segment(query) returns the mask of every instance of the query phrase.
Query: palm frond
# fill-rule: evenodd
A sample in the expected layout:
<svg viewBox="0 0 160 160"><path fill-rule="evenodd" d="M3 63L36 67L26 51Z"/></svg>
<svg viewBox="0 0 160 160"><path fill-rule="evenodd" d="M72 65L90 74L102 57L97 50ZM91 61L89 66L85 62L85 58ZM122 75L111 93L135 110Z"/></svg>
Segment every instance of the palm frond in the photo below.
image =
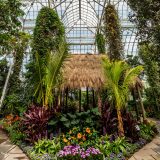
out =
<svg viewBox="0 0 160 160"><path fill-rule="evenodd" d="M46 70L46 73L43 79L43 83L44 83L46 89L45 92L45 105L52 104L53 100L53 89L57 87L57 86L62 80L61 71L61 67L62 69L65 60L68 56L68 52L66 52L67 45L66 47L65 43L61 43L57 51L53 52L48 54Z"/></svg>
<svg viewBox="0 0 160 160"><path fill-rule="evenodd" d="M133 85L134 86L136 82L136 79L141 72L143 71L143 67L142 66L138 66L134 68L132 68L126 71L128 72L125 73L123 87Z"/></svg>
<svg viewBox="0 0 160 160"><path fill-rule="evenodd" d="M34 96L37 97L37 102L40 103L42 102L43 104L44 100L44 95L43 84L43 80L44 70L43 72L44 64L42 63L42 59L41 61L39 54L38 56L38 53L36 53L35 58L36 58L35 65L36 70L34 70L38 73L35 73L37 76L35 80L37 83L35 83L35 91Z"/></svg>
<svg viewBox="0 0 160 160"><path fill-rule="evenodd" d="M136 79L140 73L143 69L143 67L142 66L138 66L134 68L130 68L128 64L126 62L122 61L116 61L112 62L105 58L103 58L102 61L105 76L106 80L105 86L109 92L107 92L111 94L109 96L112 102L113 105L113 102L115 106L119 109L125 106L128 98L129 93L129 89L130 85L134 85L136 83Z"/></svg>

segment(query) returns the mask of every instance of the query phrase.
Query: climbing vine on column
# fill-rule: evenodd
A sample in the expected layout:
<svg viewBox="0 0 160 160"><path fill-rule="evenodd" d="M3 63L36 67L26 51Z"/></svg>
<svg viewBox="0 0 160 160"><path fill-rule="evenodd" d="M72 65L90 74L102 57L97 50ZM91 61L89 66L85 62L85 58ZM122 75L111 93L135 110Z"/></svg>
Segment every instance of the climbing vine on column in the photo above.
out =
<svg viewBox="0 0 160 160"><path fill-rule="evenodd" d="M105 9L104 18L105 30L106 42L108 46L108 52L107 50L108 55L111 60L119 60L123 58L123 49L121 33L121 28L117 11L116 10L114 5L108 4Z"/></svg>

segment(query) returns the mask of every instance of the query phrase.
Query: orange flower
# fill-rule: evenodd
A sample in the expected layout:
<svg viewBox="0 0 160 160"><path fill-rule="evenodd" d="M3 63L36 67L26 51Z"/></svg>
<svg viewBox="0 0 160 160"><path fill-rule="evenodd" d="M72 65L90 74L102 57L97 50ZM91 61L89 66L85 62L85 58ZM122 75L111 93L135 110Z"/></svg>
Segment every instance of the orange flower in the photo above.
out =
<svg viewBox="0 0 160 160"><path fill-rule="evenodd" d="M88 133L92 133L91 132L90 128L86 128L86 132Z"/></svg>
<svg viewBox="0 0 160 160"><path fill-rule="evenodd" d="M63 140L66 144L68 141L65 137Z"/></svg>
<svg viewBox="0 0 160 160"><path fill-rule="evenodd" d="M9 114L11 115L7 115L6 118L8 120L13 120L13 115Z"/></svg>
<svg viewBox="0 0 160 160"><path fill-rule="evenodd" d="M15 118L14 117L14 122L20 120L20 118L17 114Z"/></svg>
<svg viewBox="0 0 160 160"><path fill-rule="evenodd" d="M80 133L78 133L77 136L78 139L81 139L82 138L82 134Z"/></svg>

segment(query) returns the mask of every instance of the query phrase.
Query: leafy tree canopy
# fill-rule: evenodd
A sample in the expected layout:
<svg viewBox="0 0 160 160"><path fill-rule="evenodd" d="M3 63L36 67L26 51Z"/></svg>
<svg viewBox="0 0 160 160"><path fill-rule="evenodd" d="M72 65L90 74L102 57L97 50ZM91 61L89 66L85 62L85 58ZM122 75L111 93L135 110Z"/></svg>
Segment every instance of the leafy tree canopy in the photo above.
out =
<svg viewBox="0 0 160 160"><path fill-rule="evenodd" d="M21 0L0 0L0 34L0 41L1 47L0 54L4 54L5 53L10 49L12 49L12 43L10 43L10 39L14 36L16 36L21 26L20 17L24 15L24 13L21 8L22 5Z"/></svg>
<svg viewBox="0 0 160 160"><path fill-rule="evenodd" d="M158 43L160 43L160 24L159 26L160 20L160 1L158 0L127 0L128 3L131 8L134 12L134 14L132 14L129 16L131 21L137 24L138 29L139 33L138 34L140 38L144 41L151 41L149 40L155 41Z"/></svg>
<svg viewBox="0 0 160 160"><path fill-rule="evenodd" d="M159 92L160 88L160 1L158 0L127 0L127 1L134 13L129 15L130 19L130 21L136 24L138 29L138 37L140 40L140 44L139 55L144 64L145 70L149 84L151 87L152 94L150 95L152 96L154 95L157 107L157 109L160 108L159 101L160 103L160 98L159 100L160 94Z"/></svg>

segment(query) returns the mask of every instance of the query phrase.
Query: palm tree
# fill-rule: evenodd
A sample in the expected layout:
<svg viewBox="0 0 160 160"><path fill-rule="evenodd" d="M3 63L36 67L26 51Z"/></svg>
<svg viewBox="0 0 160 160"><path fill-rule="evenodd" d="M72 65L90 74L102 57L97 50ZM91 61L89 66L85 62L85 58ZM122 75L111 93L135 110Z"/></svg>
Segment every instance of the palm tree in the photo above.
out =
<svg viewBox="0 0 160 160"><path fill-rule="evenodd" d="M117 111L118 123L118 131L120 136L124 136L124 131L122 117L121 110L125 107L129 96L130 88L131 85L135 85L136 81L136 79L140 73L143 69L143 67L142 66L138 66L134 68L130 68L128 64L126 62L122 61L116 61L112 62L107 58L103 57L102 60L103 67L106 80L105 86L109 94L108 97L111 103L113 107L114 105Z"/></svg>
<svg viewBox="0 0 160 160"><path fill-rule="evenodd" d="M64 62L68 56L68 53L67 46L66 42L62 42L57 50L53 52L49 52L47 55L45 64L43 63L41 63L40 59L41 59L37 53L36 56L36 63L38 75L38 82L36 87L35 88L35 94L37 98L37 102L42 104L44 107L48 108L49 104L51 106L53 102L54 96L54 89L59 87L60 84L62 80L61 70L63 66Z"/></svg>

